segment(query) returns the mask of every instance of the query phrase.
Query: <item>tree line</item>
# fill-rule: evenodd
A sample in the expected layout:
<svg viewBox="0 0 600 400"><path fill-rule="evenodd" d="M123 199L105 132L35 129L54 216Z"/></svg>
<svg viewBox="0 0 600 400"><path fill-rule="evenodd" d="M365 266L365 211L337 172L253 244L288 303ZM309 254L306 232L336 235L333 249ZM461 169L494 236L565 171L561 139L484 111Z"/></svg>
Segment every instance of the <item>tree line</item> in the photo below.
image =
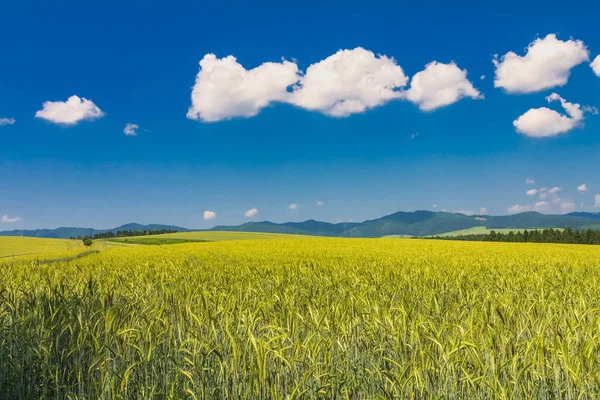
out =
<svg viewBox="0 0 600 400"><path fill-rule="evenodd" d="M558 229L547 228L539 230L539 229L519 231L511 231L507 233L497 232L493 230L486 234L470 234L454 236L443 236L427 237L431 239L455 240L476 241L509 242L557 243L576 244L591 244L596 245L600 244L600 230L587 229L573 230L572 228Z"/></svg>
<svg viewBox="0 0 600 400"><path fill-rule="evenodd" d="M97 239L106 239L124 237L154 235L162 234L175 233L179 230L165 229L156 229L154 230L120 230L115 233L111 231L101 232L94 234L90 236L83 236L85 237L78 236L70 239L77 239L81 240L90 239L94 240Z"/></svg>

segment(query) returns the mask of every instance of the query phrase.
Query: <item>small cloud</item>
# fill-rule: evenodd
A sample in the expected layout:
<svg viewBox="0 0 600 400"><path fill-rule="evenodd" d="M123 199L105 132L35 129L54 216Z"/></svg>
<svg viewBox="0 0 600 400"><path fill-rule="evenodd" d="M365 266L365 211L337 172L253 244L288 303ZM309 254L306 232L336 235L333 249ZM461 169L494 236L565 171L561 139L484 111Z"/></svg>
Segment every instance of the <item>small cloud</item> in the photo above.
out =
<svg viewBox="0 0 600 400"><path fill-rule="evenodd" d="M6 214L1 217L1 222L4 223L15 223L20 221L23 219L20 217L10 217Z"/></svg>
<svg viewBox="0 0 600 400"><path fill-rule="evenodd" d="M421 133L417 132L415 133L414 133L410 136L408 140L413 140L419 136L421 135L419 134Z"/></svg>
<svg viewBox="0 0 600 400"><path fill-rule="evenodd" d="M566 133L579 126L583 126L584 112L593 112L593 108L586 106L582 108L580 104L568 102L556 93L553 93L546 97L547 102L559 101L566 114L562 114L546 107L536 108L532 108L513 121L513 125L518 133L531 137L537 138L554 136Z"/></svg>
<svg viewBox="0 0 600 400"><path fill-rule="evenodd" d="M245 216L248 217L252 217L256 216L259 212L260 211L256 208L253 208L245 212Z"/></svg>
<svg viewBox="0 0 600 400"><path fill-rule="evenodd" d="M206 212L205 210L203 216L204 220L210 220L215 219L217 215L215 212L208 210Z"/></svg>
<svg viewBox="0 0 600 400"><path fill-rule="evenodd" d="M58 101L52 102L50 101L43 103L42 109L36 112L35 117L43 119L56 124L65 125L74 125L83 120L94 120L102 117L106 114L101 110L90 100L84 98L80 98L74 95L68 98L67 102Z"/></svg>
<svg viewBox="0 0 600 400"><path fill-rule="evenodd" d="M586 184L582 184L577 187L578 192L586 192L588 189Z"/></svg>
<svg viewBox="0 0 600 400"><path fill-rule="evenodd" d="M437 204L433 204L432 206L434 209L438 208L438 205Z"/></svg>
<svg viewBox="0 0 600 400"><path fill-rule="evenodd" d="M481 75L480 78L480 80L484 80L486 76L485 75Z"/></svg>
<svg viewBox="0 0 600 400"><path fill-rule="evenodd" d="M527 190L526 194L529 196L537 195L538 191L537 189L529 189L531 190Z"/></svg>
<svg viewBox="0 0 600 400"><path fill-rule="evenodd" d="M291 210L298 210L299 206L298 204L294 203L293 203L288 206L288 208Z"/></svg>
<svg viewBox="0 0 600 400"><path fill-rule="evenodd" d="M324 206L324 202L320 201L317 201L316 206L319 207Z"/></svg>
<svg viewBox="0 0 600 400"><path fill-rule="evenodd" d="M11 125L15 124L16 120L13 118L0 118L0 126Z"/></svg>
<svg viewBox="0 0 600 400"><path fill-rule="evenodd" d="M595 195L594 200L594 207L599 208L600 208L600 194L596 194L598 195Z"/></svg>
<svg viewBox="0 0 600 400"><path fill-rule="evenodd" d="M481 207L479 211L480 214L486 214L487 212L487 208L485 207Z"/></svg>
<svg viewBox="0 0 600 400"><path fill-rule="evenodd" d="M137 136L137 129L139 129L139 125L132 123L127 123L123 131L125 135L130 136Z"/></svg>
<svg viewBox="0 0 600 400"><path fill-rule="evenodd" d="M419 106L420 110L425 111L431 111L441 107L449 105L467 97L474 99L482 99L483 95L479 92L467 78L467 70L462 70L453 62L446 64L434 61L425 66L425 69L415 74L412 78L410 84L410 88L402 93L403 97Z"/></svg>
<svg viewBox="0 0 600 400"><path fill-rule="evenodd" d="M526 178L525 183L528 184L535 184L535 180L531 178Z"/></svg>
<svg viewBox="0 0 600 400"><path fill-rule="evenodd" d="M599 78L600 76L600 55L598 55L590 65L594 72Z"/></svg>

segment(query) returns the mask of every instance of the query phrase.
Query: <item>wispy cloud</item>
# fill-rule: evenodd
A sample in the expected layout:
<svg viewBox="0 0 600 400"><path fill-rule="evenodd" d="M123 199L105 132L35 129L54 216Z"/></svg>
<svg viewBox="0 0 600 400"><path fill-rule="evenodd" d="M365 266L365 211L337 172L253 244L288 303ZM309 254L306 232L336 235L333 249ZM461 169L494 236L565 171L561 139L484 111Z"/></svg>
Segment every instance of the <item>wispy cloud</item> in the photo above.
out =
<svg viewBox="0 0 600 400"><path fill-rule="evenodd" d="M130 136L137 136L137 130L139 129L139 125L132 123L127 123L123 131L125 135Z"/></svg>
<svg viewBox="0 0 600 400"><path fill-rule="evenodd" d="M15 124L16 120L13 118L0 118L0 126L11 125Z"/></svg>
<svg viewBox="0 0 600 400"><path fill-rule="evenodd" d="M293 203L288 206L288 208L291 210L297 210L299 209L299 205L295 203Z"/></svg>
<svg viewBox="0 0 600 400"><path fill-rule="evenodd" d="M260 211L256 208L252 208L252 209L246 211L245 214L246 217L251 217L249 218L256 216L259 212Z"/></svg>
<svg viewBox="0 0 600 400"><path fill-rule="evenodd" d="M1 222L4 223L15 223L20 221L23 219L20 217L10 217L6 214L1 217Z"/></svg>

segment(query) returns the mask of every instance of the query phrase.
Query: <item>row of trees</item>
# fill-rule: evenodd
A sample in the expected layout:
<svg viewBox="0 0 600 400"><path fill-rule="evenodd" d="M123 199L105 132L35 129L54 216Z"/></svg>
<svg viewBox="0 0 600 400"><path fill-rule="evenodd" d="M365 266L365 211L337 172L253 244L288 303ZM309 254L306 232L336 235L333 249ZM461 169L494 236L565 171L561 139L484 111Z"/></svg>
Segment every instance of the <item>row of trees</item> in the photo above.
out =
<svg viewBox="0 0 600 400"><path fill-rule="evenodd" d="M120 230L115 233L111 231L97 233L91 236L83 236L85 237L78 236L70 239L75 239L82 240L85 245L88 246L92 245L92 240L99 239L106 239L124 237L138 236L155 235L161 234L174 233L178 232L177 230L163 229L159 229L155 230Z"/></svg>
<svg viewBox="0 0 600 400"><path fill-rule="evenodd" d="M479 241L512 242L558 243L581 244L600 244L600 230L585 229L579 230L575 230L568 228L562 230L549 228L540 230L527 230L507 233L497 232L493 230L486 234L471 234L456 236L448 236L442 237L438 236L429 238L437 239L454 240Z"/></svg>

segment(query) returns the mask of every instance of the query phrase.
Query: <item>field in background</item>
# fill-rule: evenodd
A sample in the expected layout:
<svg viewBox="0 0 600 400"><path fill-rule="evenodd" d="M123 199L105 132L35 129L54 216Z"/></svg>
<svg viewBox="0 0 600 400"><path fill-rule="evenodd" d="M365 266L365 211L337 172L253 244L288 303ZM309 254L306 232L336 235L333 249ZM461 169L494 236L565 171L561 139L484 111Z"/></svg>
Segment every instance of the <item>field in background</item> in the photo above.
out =
<svg viewBox="0 0 600 400"><path fill-rule="evenodd" d="M0 386L0 397L5 398L403 398L599 398L600 246L471 242L406 239L340 239L285 236L286 239L234 241L225 233L229 241L151 246L121 244L71 262L45 264L14 262L0 268L0 344L0 367ZM204 239L217 232L178 234Z"/></svg>
<svg viewBox="0 0 600 400"><path fill-rule="evenodd" d="M85 251L80 240L56 239L37 238L13 236L0 236L0 258L27 256L42 254L57 254L55 253L75 254L79 252Z"/></svg>
<svg viewBox="0 0 600 400"><path fill-rule="evenodd" d="M268 240L279 239L300 238L306 236L297 235L251 232L206 231L197 231L195 232L180 232L167 234L109 239L108 240L112 242L116 242L136 244L173 244L187 242L204 242L242 240Z"/></svg>
<svg viewBox="0 0 600 400"><path fill-rule="evenodd" d="M492 230L498 233L502 233L506 234L512 231L513 233L522 232L526 229L507 228L495 229L489 229L485 227L481 227L476 227L460 230L448 232L437 235L433 235L432 237L438 236L441 237L459 236L463 235L482 234L489 234ZM526 230L532 230L536 228L531 228Z"/></svg>

